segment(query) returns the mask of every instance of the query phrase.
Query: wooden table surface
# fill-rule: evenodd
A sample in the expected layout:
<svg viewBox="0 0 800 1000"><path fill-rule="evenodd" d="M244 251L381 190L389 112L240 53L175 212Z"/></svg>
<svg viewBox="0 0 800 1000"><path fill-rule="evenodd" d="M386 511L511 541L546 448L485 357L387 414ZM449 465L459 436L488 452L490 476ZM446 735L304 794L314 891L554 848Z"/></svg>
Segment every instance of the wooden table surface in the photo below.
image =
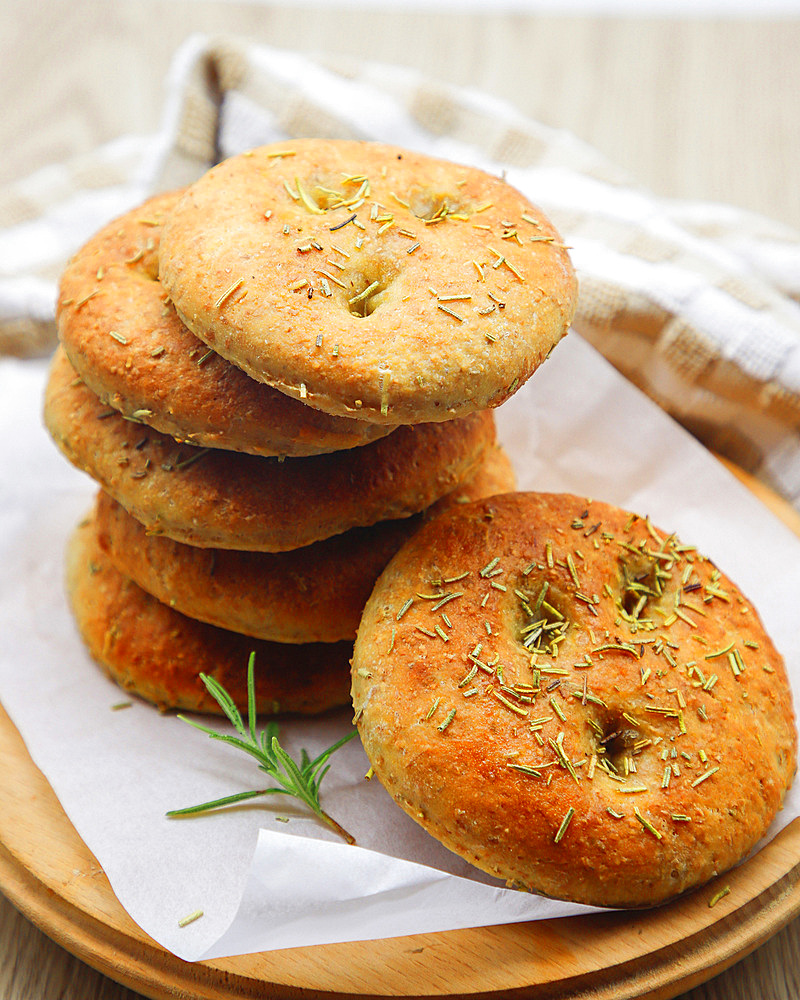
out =
<svg viewBox="0 0 800 1000"><path fill-rule="evenodd" d="M46 164L58 162L121 134L154 131L161 115L164 76L175 48L192 31L234 35L304 52L346 55L412 67L443 80L484 89L546 124L566 128L595 146L644 185L659 194L727 202L772 216L800 229L800 20L657 20L500 13L454 15L429 4L425 12L321 5L314 7L198 0L119 0L113 4L74 0L33 6L22 0L5 0L0 9L0 90L2 94L0 186ZM133 1000L138 995L93 971L48 940L0 896L0 1000ZM800 995L800 918L731 969L683 995L683 1000L788 1000Z"/></svg>

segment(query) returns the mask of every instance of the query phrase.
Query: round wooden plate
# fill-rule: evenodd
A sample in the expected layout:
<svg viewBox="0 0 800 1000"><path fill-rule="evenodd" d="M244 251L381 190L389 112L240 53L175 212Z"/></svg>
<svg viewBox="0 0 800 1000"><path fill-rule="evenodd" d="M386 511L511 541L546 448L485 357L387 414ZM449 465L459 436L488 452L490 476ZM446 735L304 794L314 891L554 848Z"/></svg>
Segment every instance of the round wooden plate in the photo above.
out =
<svg viewBox="0 0 800 1000"><path fill-rule="evenodd" d="M4 770L0 793L0 889L29 919L68 951L109 977L155 1000L233 1000L237 998L336 998L460 996L522 997L556 1000L621 1000L647 997L664 1000L693 987L725 969L773 935L800 912L800 821L795 821L745 864L692 894L655 910L622 912L256 954L197 964L182 962L147 936L121 907L99 865L68 820L48 782L33 763L18 732L0 706L0 756ZM800 517L769 494L763 495L770 507L800 534ZM731 890L711 907L710 902L727 886Z"/></svg>

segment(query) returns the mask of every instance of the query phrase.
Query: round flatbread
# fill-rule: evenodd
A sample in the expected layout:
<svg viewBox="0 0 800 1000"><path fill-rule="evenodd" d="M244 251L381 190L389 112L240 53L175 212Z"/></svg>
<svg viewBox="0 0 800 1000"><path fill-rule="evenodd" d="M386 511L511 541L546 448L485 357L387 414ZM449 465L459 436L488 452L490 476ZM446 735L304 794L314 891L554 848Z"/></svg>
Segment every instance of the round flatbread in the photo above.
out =
<svg viewBox="0 0 800 1000"><path fill-rule="evenodd" d="M247 709L247 663L252 652L256 652L255 689L258 714L296 713L316 714L348 702L350 643L287 645L261 641L201 623L176 612L149 595L115 569L98 544L95 522L87 520L74 533L67 552L67 583L69 596L78 629L93 658L124 688L161 708L220 714L218 703L210 696L199 675L204 673L220 682L243 712Z"/></svg>
<svg viewBox="0 0 800 1000"><path fill-rule="evenodd" d="M375 773L401 806L442 843L482 869L521 887L552 896L604 906L652 906L710 879L740 861L762 837L779 808L796 769L796 738L791 695L783 663L750 604L731 581L696 551L642 518L608 505L568 495L519 493L492 498L447 512L422 528L388 565L366 607L353 657L353 698L361 737ZM440 621L446 609L451 628Z"/></svg>
<svg viewBox="0 0 800 1000"><path fill-rule="evenodd" d="M427 517L448 506L514 489L514 477L509 460L498 446L490 450L475 475L424 513L401 520L384 521L366 528L357 528L306 547L283 553L246 552L192 547L162 536L149 535L142 525L102 490L98 497L96 516L100 545L120 572L136 581L143 589L182 613L215 625L271 641L290 643L353 641L361 614L377 577L391 558Z"/></svg>
<svg viewBox="0 0 800 1000"><path fill-rule="evenodd" d="M186 325L208 345L252 376L329 413L394 424L435 421L500 404L523 384L566 332L576 305L577 283L566 249L549 221L514 188L483 171L378 143L309 139L267 146L222 162L189 188L164 223L159 263L160 278Z"/></svg>
<svg viewBox="0 0 800 1000"><path fill-rule="evenodd" d="M161 194L107 225L72 258L61 279L57 311L59 337L74 368L97 396L120 412L172 436L197 445L269 456L301 456L325 453L362 445L389 432L392 428L326 415L250 378L199 341L180 320L158 280L158 255L163 218L179 199L179 193Z"/></svg>
<svg viewBox="0 0 800 1000"><path fill-rule="evenodd" d="M350 529L417 513L457 487L473 470L494 440L494 423L490 412L474 414L453 421L401 428L371 444L341 452L286 461L176 443L174 439L125 418L104 404L76 375L61 351L56 352L46 391L45 420L52 437L68 459L91 476L153 534L162 534L194 546L277 552L298 548Z"/></svg>

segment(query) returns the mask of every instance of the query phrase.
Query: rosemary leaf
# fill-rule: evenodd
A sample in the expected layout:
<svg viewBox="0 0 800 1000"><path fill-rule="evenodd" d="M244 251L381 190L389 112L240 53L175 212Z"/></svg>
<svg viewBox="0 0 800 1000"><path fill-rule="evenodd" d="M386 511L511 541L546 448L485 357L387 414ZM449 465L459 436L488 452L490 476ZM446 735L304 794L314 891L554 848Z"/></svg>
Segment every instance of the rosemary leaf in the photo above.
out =
<svg viewBox="0 0 800 1000"><path fill-rule="evenodd" d="M179 816L192 815L233 804L267 794L287 794L284 789L274 788L255 790L237 793L198 805L170 811L166 814L171 818Z"/></svg>

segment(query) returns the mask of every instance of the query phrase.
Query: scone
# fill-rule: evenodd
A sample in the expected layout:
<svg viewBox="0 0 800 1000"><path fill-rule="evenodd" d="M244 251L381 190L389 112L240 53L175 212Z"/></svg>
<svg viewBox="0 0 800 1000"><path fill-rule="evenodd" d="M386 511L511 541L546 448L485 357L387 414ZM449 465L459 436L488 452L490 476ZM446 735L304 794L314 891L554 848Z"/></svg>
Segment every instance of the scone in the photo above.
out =
<svg viewBox="0 0 800 1000"><path fill-rule="evenodd" d="M167 216L162 233L158 275L183 321L204 343L254 377L327 413L392 424L436 421L499 405L523 384L566 332L576 305L577 286L568 254L553 226L525 197L497 176L379 143L306 139L262 147L222 162L193 184Z"/></svg>
<svg viewBox="0 0 800 1000"><path fill-rule="evenodd" d="M704 882L740 861L767 830L795 774L796 740L792 702L784 666L751 605L733 583L697 551L642 518L606 504L569 495L520 493L496 497L451 510L424 526L388 565L366 607L354 651L352 691L359 731L375 773L400 805L445 845L480 868L521 887L551 896L604 906L655 905Z"/></svg>

